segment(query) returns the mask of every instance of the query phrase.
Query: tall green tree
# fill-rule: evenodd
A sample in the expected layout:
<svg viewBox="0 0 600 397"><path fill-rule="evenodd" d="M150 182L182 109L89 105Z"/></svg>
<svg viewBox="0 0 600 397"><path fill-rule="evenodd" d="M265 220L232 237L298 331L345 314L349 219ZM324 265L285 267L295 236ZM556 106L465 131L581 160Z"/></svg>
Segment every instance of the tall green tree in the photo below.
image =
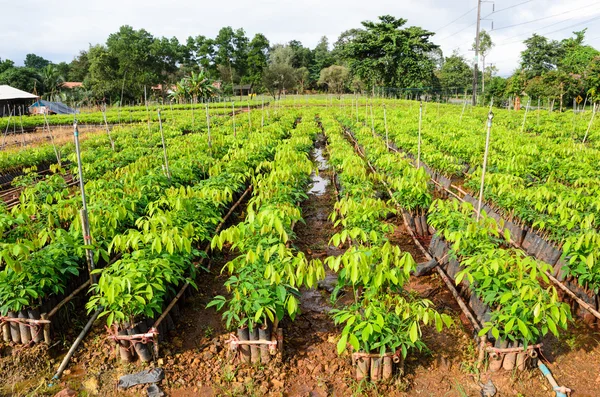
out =
<svg viewBox="0 0 600 397"><path fill-rule="evenodd" d="M0 74L9 69L14 67L14 62L11 60L7 59L3 60L0 58Z"/></svg>
<svg viewBox="0 0 600 397"><path fill-rule="evenodd" d="M461 93L470 86L472 82L473 72L472 68L467 63L463 56L455 53L451 56L446 58L439 72L438 76L443 89L454 91Z"/></svg>
<svg viewBox="0 0 600 397"><path fill-rule="evenodd" d="M6 70L2 73L0 73L0 85L9 85L15 88L32 93L35 91L39 92L41 89L40 77L37 71L33 69L24 67L14 67Z"/></svg>
<svg viewBox="0 0 600 397"><path fill-rule="evenodd" d="M389 15L379 17L378 22L365 21L361 23L365 28L355 32L341 47L341 52L348 63L352 73L372 85L381 85L389 87L426 87L433 83L435 64L430 54L439 48L429 40L434 33L415 26L403 28L407 21L406 19L397 19Z"/></svg>
<svg viewBox="0 0 600 397"><path fill-rule="evenodd" d="M559 59L558 66L559 70L567 73L571 73L583 75L592 61L600 54L600 51L589 45L584 44L586 29L581 31L573 32L574 37L568 38L561 41L563 56Z"/></svg>
<svg viewBox="0 0 600 397"><path fill-rule="evenodd" d="M563 53L562 48L559 42L555 40L550 40L543 36L533 34L533 36L523 41L527 48L521 52L521 68L525 73L527 78L532 78L543 74L556 68Z"/></svg>
<svg viewBox="0 0 600 397"><path fill-rule="evenodd" d="M485 92L485 83L486 73L485 75L486 67L486 63L485 61L487 56L491 50L494 46L494 44L489 33L483 29L480 33L479 44L478 48L475 41L473 42L472 47L473 51L477 47L478 53L482 59L482 67L483 73L481 74L482 82L482 92Z"/></svg>
<svg viewBox="0 0 600 397"><path fill-rule="evenodd" d="M214 65L215 49L215 45L214 40L201 35L194 37L188 37L185 47L185 51L183 61L184 66L190 70L188 71L196 71L203 69L214 77L216 77L216 69Z"/></svg>
<svg viewBox="0 0 600 397"><path fill-rule="evenodd" d="M49 64L40 71L41 82L43 86L44 98L51 100L55 100L55 99L60 92L65 80L64 76L60 72L60 71L56 65Z"/></svg>
<svg viewBox="0 0 600 397"><path fill-rule="evenodd" d="M94 92L98 94L100 100L109 97L115 100L119 99L122 88L126 99L142 99L145 88L150 95L150 87L159 84L165 85L175 81L177 77L175 73L183 57L183 50L176 38L156 38L144 29L136 30L127 25L121 27L118 32L109 35L105 46L95 46L90 48L88 53L89 69L89 83Z"/></svg>
<svg viewBox="0 0 600 397"><path fill-rule="evenodd" d="M339 95L344 92L350 76L349 71L346 67L338 65L332 65L328 67L323 69L322 69L320 73L320 77L318 83L327 87L328 92L333 93Z"/></svg>
<svg viewBox="0 0 600 397"><path fill-rule="evenodd" d="M68 76L65 76L68 81L83 82L87 78L89 74L89 70L90 66L88 56L88 51L82 50L71 62L69 66L69 71Z"/></svg>
<svg viewBox="0 0 600 397"><path fill-rule="evenodd" d="M28 53L25 58L24 63L25 67L33 69L41 70L42 69L48 65L52 62L42 57L32 53Z"/></svg>
<svg viewBox="0 0 600 397"><path fill-rule="evenodd" d="M216 51L214 61L218 70L221 65L220 71L221 79L229 83L234 84L234 82L239 82L245 76L247 68L247 64L248 46L249 42L243 29L234 30L229 26L221 29L214 41Z"/></svg>
<svg viewBox="0 0 600 397"><path fill-rule="evenodd" d="M321 71L326 68L334 64L334 59L329 49L329 45L327 37L323 36L313 51L313 61L310 68L311 78L314 80L319 80Z"/></svg>
<svg viewBox="0 0 600 397"><path fill-rule="evenodd" d="M261 84L263 71L268 66L268 57L270 44L267 38L263 34L257 33L250 42L248 47L247 64L247 74L246 81L256 87Z"/></svg>
<svg viewBox="0 0 600 397"><path fill-rule="evenodd" d="M294 53L293 49L289 46L284 46L279 44L274 46L271 50L268 65L264 70L262 79L263 85L274 98L280 97L284 90L291 90L295 88L297 83L297 69L292 66L292 61Z"/></svg>

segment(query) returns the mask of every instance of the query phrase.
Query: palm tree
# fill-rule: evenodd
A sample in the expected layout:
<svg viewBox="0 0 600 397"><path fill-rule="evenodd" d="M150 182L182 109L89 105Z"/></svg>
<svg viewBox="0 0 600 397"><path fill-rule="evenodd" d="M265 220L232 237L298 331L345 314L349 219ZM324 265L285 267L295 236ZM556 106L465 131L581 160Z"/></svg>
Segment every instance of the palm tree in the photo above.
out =
<svg viewBox="0 0 600 397"><path fill-rule="evenodd" d="M60 92L65 80L63 76L59 72L55 65L50 64L43 68L40 74L45 93L43 96L47 99L51 100L56 99L58 93Z"/></svg>
<svg viewBox="0 0 600 397"><path fill-rule="evenodd" d="M197 73L192 72L190 76L187 80L188 85L190 94L195 102L199 98L207 98L211 97L215 95L215 88L210 80L203 70L202 70Z"/></svg>
<svg viewBox="0 0 600 397"><path fill-rule="evenodd" d="M184 100L188 98L190 94L189 87L189 86L186 79L182 79L180 82L176 83L175 87L169 95L171 99L175 100L179 103L183 102Z"/></svg>

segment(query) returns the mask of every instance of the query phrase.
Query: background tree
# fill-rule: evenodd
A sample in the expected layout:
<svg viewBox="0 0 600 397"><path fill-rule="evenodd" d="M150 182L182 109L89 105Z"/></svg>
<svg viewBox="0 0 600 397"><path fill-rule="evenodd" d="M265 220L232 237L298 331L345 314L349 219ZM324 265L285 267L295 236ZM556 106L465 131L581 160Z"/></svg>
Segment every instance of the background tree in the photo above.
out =
<svg viewBox="0 0 600 397"><path fill-rule="evenodd" d="M310 83L310 74L308 68L304 67L299 67L301 68L296 69L296 80L298 91L298 93L303 94L306 88Z"/></svg>
<svg viewBox="0 0 600 397"><path fill-rule="evenodd" d="M452 56L446 58L438 74L439 79L443 89L454 91L458 93L462 93L466 89L472 84L472 80L473 72L471 68L467 63L464 57L455 52Z"/></svg>
<svg viewBox="0 0 600 397"><path fill-rule="evenodd" d="M14 63L12 60L6 59L3 61L0 57L0 74L9 69L14 67Z"/></svg>
<svg viewBox="0 0 600 397"><path fill-rule="evenodd" d="M237 82L240 82L245 75L247 66L248 40L243 29L234 30L229 26L221 29L214 40L215 48L215 56L214 61L220 73L221 79L232 86Z"/></svg>
<svg viewBox="0 0 600 397"><path fill-rule="evenodd" d="M486 57L494 46L494 44L488 32L483 29L480 33L478 52L482 59L482 69L484 72L482 75L482 92L485 92L485 75L486 65L485 61ZM475 50L476 46L476 42L473 42L472 49Z"/></svg>
<svg viewBox="0 0 600 397"><path fill-rule="evenodd" d="M203 70L213 77L216 77L216 68L214 67L215 47L214 40L201 35L199 35L195 37L191 36L187 39L182 63L187 72Z"/></svg>
<svg viewBox="0 0 600 397"><path fill-rule="evenodd" d="M586 29L581 31L573 32L575 37L568 38L561 41L561 44L563 56L558 60L558 69L568 73L580 74L581 75L585 73L587 68L594 59L595 58L600 55L600 52L591 46L583 44L585 37Z"/></svg>
<svg viewBox="0 0 600 397"><path fill-rule="evenodd" d="M349 78L349 71L346 67L337 65L333 65L326 68L322 69L320 73L320 77L318 81L319 84L327 86L328 92L337 94L338 98L344 91Z"/></svg>
<svg viewBox="0 0 600 397"><path fill-rule="evenodd" d="M0 74L0 85L10 85L10 86L24 91L31 92L38 91L42 88L39 80L40 78L36 70L24 67L14 67L6 70Z"/></svg>
<svg viewBox="0 0 600 397"><path fill-rule="evenodd" d="M320 80L321 72L324 69L334 64L334 60L333 56L329 50L329 45L327 37L323 36L313 51L313 61L310 67L311 78L314 82Z"/></svg>
<svg viewBox="0 0 600 397"><path fill-rule="evenodd" d="M593 101L600 101L600 56L597 56L591 61L586 70L586 78L587 94L591 95Z"/></svg>
<svg viewBox="0 0 600 397"><path fill-rule="evenodd" d="M25 67L28 68L40 70L47 66L52 62L42 57L32 53L26 55L24 62Z"/></svg>
<svg viewBox="0 0 600 397"><path fill-rule="evenodd" d="M262 34L258 33L253 38L248 45L247 66L247 81L253 85L253 87L258 87L261 83L263 70L268 66L268 57L270 44L267 38Z"/></svg>
<svg viewBox="0 0 600 397"><path fill-rule="evenodd" d="M362 21L363 29L353 32L352 36L347 38L344 44L340 45L340 52L347 61L352 73L372 85L378 84L388 87L422 87L431 85L434 75L435 64L430 56L431 52L440 48L429 40L434 33L415 26L402 29L408 20L400 19L388 15L379 17L379 22Z"/></svg>
<svg viewBox="0 0 600 397"><path fill-rule="evenodd" d="M58 101L63 98L59 95L62 87L65 81L64 76L60 72L57 66L52 64L49 64L41 70L40 74L41 82L43 86L44 98L53 101Z"/></svg>
<svg viewBox="0 0 600 397"><path fill-rule="evenodd" d="M556 68L563 52L560 43L554 40L550 40L545 37L535 34L533 36L525 40L524 43L527 47L524 51L521 52L521 67L528 79L541 75Z"/></svg>
<svg viewBox="0 0 600 397"><path fill-rule="evenodd" d="M70 62L69 67L69 71L66 77L68 81L82 82L88 77L90 64L89 66L88 52L83 50Z"/></svg>
<svg viewBox="0 0 600 397"><path fill-rule="evenodd" d="M263 72L263 76L262 81L264 86L274 99L280 98L281 94L284 90L290 90L296 87L297 80L297 70L292 65L292 61L294 54L293 49L289 46L284 46L279 44L274 46L271 50L268 65Z"/></svg>

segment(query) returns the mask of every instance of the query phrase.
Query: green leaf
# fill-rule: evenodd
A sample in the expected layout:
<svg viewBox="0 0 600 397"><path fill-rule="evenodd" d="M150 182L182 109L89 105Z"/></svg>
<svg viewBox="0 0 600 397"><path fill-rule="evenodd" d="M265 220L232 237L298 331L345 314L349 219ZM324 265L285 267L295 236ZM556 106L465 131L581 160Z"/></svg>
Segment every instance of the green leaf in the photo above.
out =
<svg viewBox="0 0 600 397"><path fill-rule="evenodd" d="M416 322L413 322L410 328L409 333L409 337L411 341L411 342L415 343L418 339L418 327Z"/></svg>
<svg viewBox="0 0 600 397"><path fill-rule="evenodd" d="M347 344L348 334L343 334L337 344L337 351L338 355L341 355L346 349Z"/></svg>
<svg viewBox="0 0 600 397"><path fill-rule="evenodd" d="M112 324L114 319L114 314L115 316L114 312L112 312L108 315L106 323L109 328Z"/></svg>

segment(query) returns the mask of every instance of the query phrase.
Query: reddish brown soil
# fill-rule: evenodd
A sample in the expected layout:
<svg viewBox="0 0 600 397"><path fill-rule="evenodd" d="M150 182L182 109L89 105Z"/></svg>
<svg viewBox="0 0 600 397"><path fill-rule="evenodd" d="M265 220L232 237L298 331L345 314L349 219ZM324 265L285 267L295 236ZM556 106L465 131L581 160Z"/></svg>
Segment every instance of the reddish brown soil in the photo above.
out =
<svg viewBox="0 0 600 397"><path fill-rule="evenodd" d="M169 341L161 344L161 359L151 364L122 364L117 360L100 322L96 323L92 331L74 357L69 369L58 384L52 387L45 386L52 372L58 366L59 360L48 361L46 352L36 351L17 362L9 356L0 360L0 395L52 395L68 386L83 396L146 396L142 386L125 391L117 391L116 386L119 376L155 366L163 368L167 376L159 386L170 396L457 396L481 396L479 382L491 379L498 390L497 396L553 396L550 386L537 370L520 373L501 372L492 374L479 372L474 365L477 353L472 330L451 294L436 274L412 279L407 288L420 296L431 300L438 311L449 314L454 320L454 325L440 334L430 327L423 327L423 337L428 349L409 353L404 369L404 376L389 383L370 384L353 381L354 372L349 355L338 356L335 349L339 333L327 313L331 306L326 288L302 291L301 306L302 312L294 322L284 321L284 354L267 364L254 367L234 364L229 357L225 342L228 337L219 313L205 305L216 295L226 293L223 286L226 277L220 275L221 267L230 257L213 256L211 273L199 277L199 292L183 303L176 330L169 335ZM598 370L600 363L599 333L578 324L573 324L560 340L552 337L545 338L543 351L558 382L572 388L575 396L600 397L600 378ZM339 255L342 251L327 245L334 227L326 218L333 207L334 194L331 185L322 196L311 195L302 207L306 224L297 224L295 246L310 258L323 258L329 255ZM412 254L419 263L423 258L399 219L390 219L397 226L390 240ZM328 284L335 280L335 275L328 273Z"/></svg>

